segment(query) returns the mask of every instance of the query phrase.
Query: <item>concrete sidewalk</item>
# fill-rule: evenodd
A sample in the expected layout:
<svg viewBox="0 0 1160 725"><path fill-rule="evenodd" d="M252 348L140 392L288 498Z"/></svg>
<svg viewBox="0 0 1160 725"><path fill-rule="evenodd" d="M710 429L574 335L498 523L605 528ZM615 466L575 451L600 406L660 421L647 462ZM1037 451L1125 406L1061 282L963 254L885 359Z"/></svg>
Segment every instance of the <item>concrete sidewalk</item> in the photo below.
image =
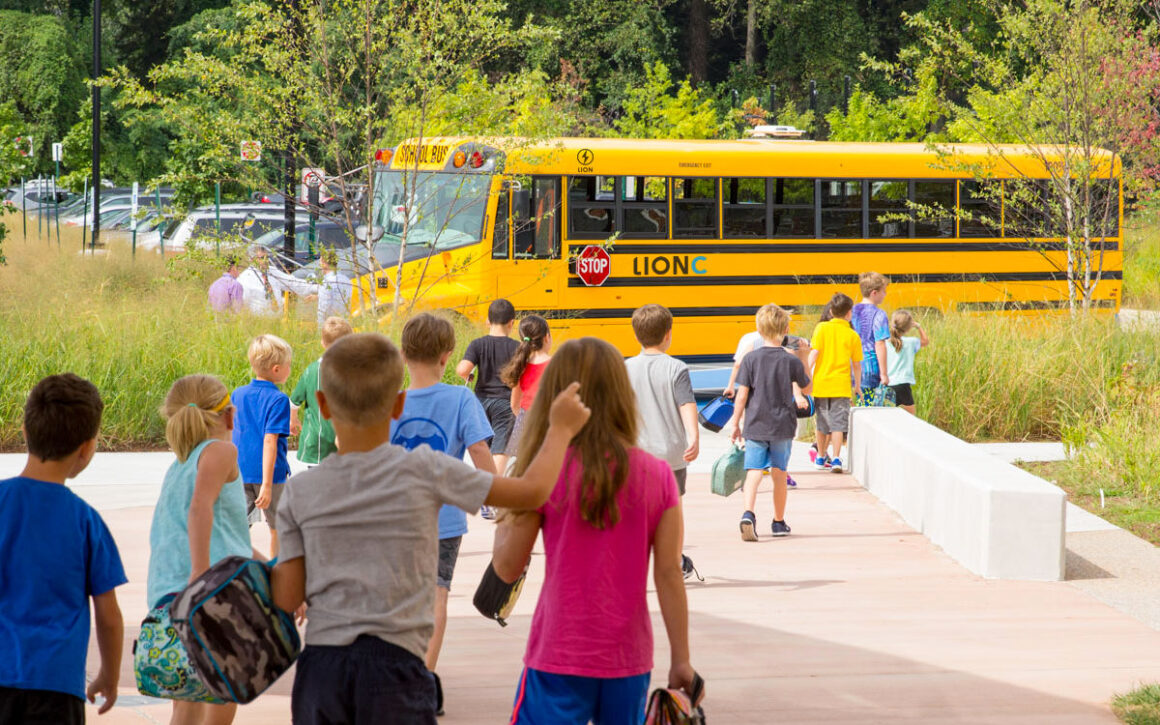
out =
<svg viewBox="0 0 1160 725"><path fill-rule="evenodd" d="M1069 583L990 581L971 575L912 530L848 476L800 470L786 516L794 531L789 538L742 543L736 527L742 501L711 496L706 475L693 473L686 499L687 550L706 580L688 584L693 662L708 682L707 712L713 723L781 722L858 723L1115 723L1106 701L1142 681L1160 681L1160 633ZM439 668L447 696L445 724L506 722L542 575L543 557L535 556L528 582L509 627L503 628L475 613L470 598L489 558L492 524L475 518L463 543L450 602L450 626ZM135 694L129 646L146 611L144 589L151 508L134 500L154 491L169 459L165 454L104 454L91 479L75 488L98 505L116 536L131 582L118 590L127 628L120 698L112 712L98 719L90 707L91 723L166 723L170 706ZM288 723L292 672L254 703L239 710L238 723ZM663 626L650 585L656 643L654 684L664 683L668 655ZM769 495L763 491L758 504L759 532L767 532L771 515ZM19 457L0 457L0 477L12 476ZM1098 567L1090 582L1116 581L1116 575ZM256 546L268 544L262 527L254 527ZM89 673L96 673L95 645L90 646Z"/></svg>

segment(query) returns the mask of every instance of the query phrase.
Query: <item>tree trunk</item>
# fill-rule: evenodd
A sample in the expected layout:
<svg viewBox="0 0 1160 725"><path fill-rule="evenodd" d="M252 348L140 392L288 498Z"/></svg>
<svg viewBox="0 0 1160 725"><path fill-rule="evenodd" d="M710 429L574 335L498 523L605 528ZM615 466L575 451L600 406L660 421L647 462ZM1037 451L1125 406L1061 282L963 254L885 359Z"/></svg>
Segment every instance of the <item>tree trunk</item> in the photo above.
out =
<svg viewBox="0 0 1160 725"><path fill-rule="evenodd" d="M709 27L706 0L690 0L687 29L688 49L688 71L693 85L697 85L707 80L708 74L708 55Z"/></svg>
<svg viewBox="0 0 1160 725"><path fill-rule="evenodd" d="M757 0L748 0L746 23L746 36L745 63L748 70L752 71L756 65L757 59Z"/></svg>

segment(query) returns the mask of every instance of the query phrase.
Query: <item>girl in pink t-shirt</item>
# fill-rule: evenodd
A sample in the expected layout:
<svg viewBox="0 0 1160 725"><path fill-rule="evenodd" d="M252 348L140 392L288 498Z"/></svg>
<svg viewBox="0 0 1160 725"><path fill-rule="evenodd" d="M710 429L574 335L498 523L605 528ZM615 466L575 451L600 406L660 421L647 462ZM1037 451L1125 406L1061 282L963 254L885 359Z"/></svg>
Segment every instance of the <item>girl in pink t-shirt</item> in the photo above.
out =
<svg viewBox="0 0 1160 725"><path fill-rule="evenodd" d="M500 374L501 380L511 388L511 409L516 418L504 452L508 456L516 455L524 420L536 397L541 377L551 357L550 353L552 340L547 322L542 316L531 314L522 319L519 326L520 345Z"/></svg>
<svg viewBox="0 0 1160 725"><path fill-rule="evenodd" d="M591 337L564 343L540 379L541 394L528 413L515 471L524 471L545 438L551 399L577 380L592 417L572 442L563 470L547 503L536 511L505 514L497 530L492 566L504 581L514 581L526 566L537 537L542 530L545 555L545 579L535 611L511 724L558 724L639 725L643 720L652 665L653 641L646 593L650 552L654 560L653 576L671 650L669 685L691 691L694 674L689 655L686 599L680 555L683 532L678 487L668 464L636 448L638 418L633 394L621 354L609 344Z"/></svg>

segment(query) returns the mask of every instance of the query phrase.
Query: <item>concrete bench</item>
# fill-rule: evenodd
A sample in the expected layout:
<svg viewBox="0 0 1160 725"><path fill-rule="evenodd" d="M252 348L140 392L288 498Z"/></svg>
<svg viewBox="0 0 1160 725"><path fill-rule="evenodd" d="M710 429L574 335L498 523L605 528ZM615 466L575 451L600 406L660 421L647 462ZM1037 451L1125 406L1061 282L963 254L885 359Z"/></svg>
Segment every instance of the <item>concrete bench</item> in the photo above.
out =
<svg viewBox="0 0 1160 725"><path fill-rule="evenodd" d="M909 524L969 570L984 577L1005 579L1056 580L1063 579L1066 494L1058 487L976 449L961 440L897 408L859 408L852 411L849 471L863 486L899 514Z"/></svg>

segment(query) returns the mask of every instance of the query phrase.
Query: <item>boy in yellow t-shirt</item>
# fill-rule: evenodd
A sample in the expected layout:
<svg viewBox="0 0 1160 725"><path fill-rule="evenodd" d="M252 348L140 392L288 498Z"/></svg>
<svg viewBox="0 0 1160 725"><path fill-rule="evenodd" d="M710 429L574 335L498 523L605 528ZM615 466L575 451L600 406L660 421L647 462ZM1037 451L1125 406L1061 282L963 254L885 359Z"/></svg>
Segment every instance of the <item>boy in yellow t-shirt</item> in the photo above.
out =
<svg viewBox="0 0 1160 725"><path fill-rule="evenodd" d="M840 453L847 431L852 390L851 375L854 389L860 389L862 350L861 339L850 323L854 301L846 294L836 293L828 303L833 318L817 325L811 343L812 350L809 357L809 365L815 400L818 456L815 461L815 469L841 473L843 469ZM833 458L826 455L827 447L832 442Z"/></svg>

